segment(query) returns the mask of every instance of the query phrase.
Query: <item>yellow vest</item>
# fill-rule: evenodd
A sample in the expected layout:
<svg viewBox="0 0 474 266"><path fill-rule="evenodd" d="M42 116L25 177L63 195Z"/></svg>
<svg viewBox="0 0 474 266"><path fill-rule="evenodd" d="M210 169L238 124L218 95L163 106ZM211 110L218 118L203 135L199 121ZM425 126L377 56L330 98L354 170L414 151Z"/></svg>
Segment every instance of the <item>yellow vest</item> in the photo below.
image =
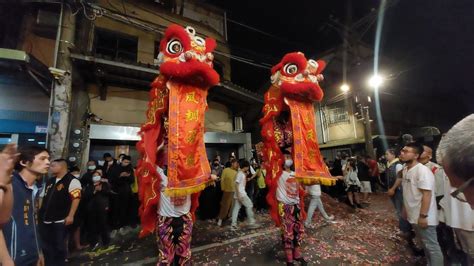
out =
<svg viewBox="0 0 474 266"><path fill-rule="evenodd" d="M137 176L135 172L134 177L134 183L133 183L129 186L131 186L132 193L138 193L138 185Z"/></svg>
<svg viewBox="0 0 474 266"><path fill-rule="evenodd" d="M259 189L262 189L266 187L265 180L265 176L264 169L263 171L261 167L260 169L257 170L257 184Z"/></svg>

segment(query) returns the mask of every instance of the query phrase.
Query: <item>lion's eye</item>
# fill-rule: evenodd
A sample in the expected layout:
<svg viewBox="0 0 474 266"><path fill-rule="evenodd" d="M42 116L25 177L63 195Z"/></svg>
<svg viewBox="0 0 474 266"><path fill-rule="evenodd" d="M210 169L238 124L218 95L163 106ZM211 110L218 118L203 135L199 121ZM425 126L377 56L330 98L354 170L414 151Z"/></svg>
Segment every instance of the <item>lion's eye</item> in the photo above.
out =
<svg viewBox="0 0 474 266"><path fill-rule="evenodd" d="M297 73L298 71L298 66L296 64L292 63L289 63L285 65L283 69L284 72L289 75L293 75Z"/></svg>
<svg viewBox="0 0 474 266"><path fill-rule="evenodd" d="M173 39L168 42L166 49L168 53L173 55L176 54L180 53L183 51L183 47L180 41L176 39Z"/></svg>

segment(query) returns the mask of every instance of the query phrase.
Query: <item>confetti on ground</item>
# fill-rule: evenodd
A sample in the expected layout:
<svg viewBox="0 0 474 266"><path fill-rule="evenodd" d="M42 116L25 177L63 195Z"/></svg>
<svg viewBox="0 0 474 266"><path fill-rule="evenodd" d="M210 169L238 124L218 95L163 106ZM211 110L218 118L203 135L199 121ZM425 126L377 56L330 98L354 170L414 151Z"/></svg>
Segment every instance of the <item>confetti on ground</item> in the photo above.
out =
<svg viewBox="0 0 474 266"><path fill-rule="evenodd" d="M381 194L373 195L371 205L364 209L355 210L323 193L322 198L326 211L335 216L335 223L324 223L317 210L313 219L314 228L306 229L303 247L305 256L311 264L331 265L340 264L371 264L422 265L423 261L411 254L398 234L398 223L395 219L394 209L386 195ZM193 231L192 247L199 250L193 253L193 262L197 265L285 265L285 257L282 247L278 229L275 228L269 217L268 213L261 213L256 216L261 227L253 230L246 228L245 222L239 222L240 230L233 232L229 230L229 220L222 227L218 227L214 220L196 221ZM157 252L154 236L141 239L131 236L114 240L116 245L121 245L121 250L114 250L108 255L100 254L101 265L108 261L114 264L114 260L134 264L155 265ZM87 256L81 256L71 261L72 265L86 264L93 263Z"/></svg>

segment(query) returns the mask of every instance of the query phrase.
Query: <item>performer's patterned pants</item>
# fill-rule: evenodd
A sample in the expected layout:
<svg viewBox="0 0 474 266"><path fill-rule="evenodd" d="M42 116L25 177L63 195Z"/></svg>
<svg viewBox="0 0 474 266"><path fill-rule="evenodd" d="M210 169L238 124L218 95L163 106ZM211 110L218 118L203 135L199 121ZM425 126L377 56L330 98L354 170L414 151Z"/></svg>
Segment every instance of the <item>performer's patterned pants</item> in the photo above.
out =
<svg viewBox="0 0 474 266"><path fill-rule="evenodd" d="M281 222L281 226L282 232L283 242L285 249L290 249L301 246L301 243L304 232L304 228L303 223L300 216L301 215L299 205L287 205L279 202L279 211Z"/></svg>
<svg viewBox="0 0 474 266"><path fill-rule="evenodd" d="M170 265L174 264L175 256L179 266L180 265L191 265L191 247L190 249L193 223L190 212L189 213L180 217L169 217L159 216L158 219L156 233L157 241L159 249L159 261L158 265Z"/></svg>

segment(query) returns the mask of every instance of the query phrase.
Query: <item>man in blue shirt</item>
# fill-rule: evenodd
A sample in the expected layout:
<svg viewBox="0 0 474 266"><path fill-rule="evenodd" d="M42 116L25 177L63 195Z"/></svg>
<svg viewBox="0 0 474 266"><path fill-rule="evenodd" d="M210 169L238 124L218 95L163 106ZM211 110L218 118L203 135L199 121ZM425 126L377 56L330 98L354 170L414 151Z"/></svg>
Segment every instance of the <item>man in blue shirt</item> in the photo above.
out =
<svg viewBox="0 0 474 266"><path fill-rule="evenodd" d="M2 228L3 233L3 237L0 238L0 242L4 241L8 250L8 254L1 253L1 261L2 265L38 265L44 265L44 260L42 255L38 231L38 226L37 215L39 207L39 188L36 183L39 178L48 172L50 161L48 152L45 148L30 146L32 147L24 147L19 149L19 159L14 171L12 183L14 202L14 206L10 221Z"/></svg>

